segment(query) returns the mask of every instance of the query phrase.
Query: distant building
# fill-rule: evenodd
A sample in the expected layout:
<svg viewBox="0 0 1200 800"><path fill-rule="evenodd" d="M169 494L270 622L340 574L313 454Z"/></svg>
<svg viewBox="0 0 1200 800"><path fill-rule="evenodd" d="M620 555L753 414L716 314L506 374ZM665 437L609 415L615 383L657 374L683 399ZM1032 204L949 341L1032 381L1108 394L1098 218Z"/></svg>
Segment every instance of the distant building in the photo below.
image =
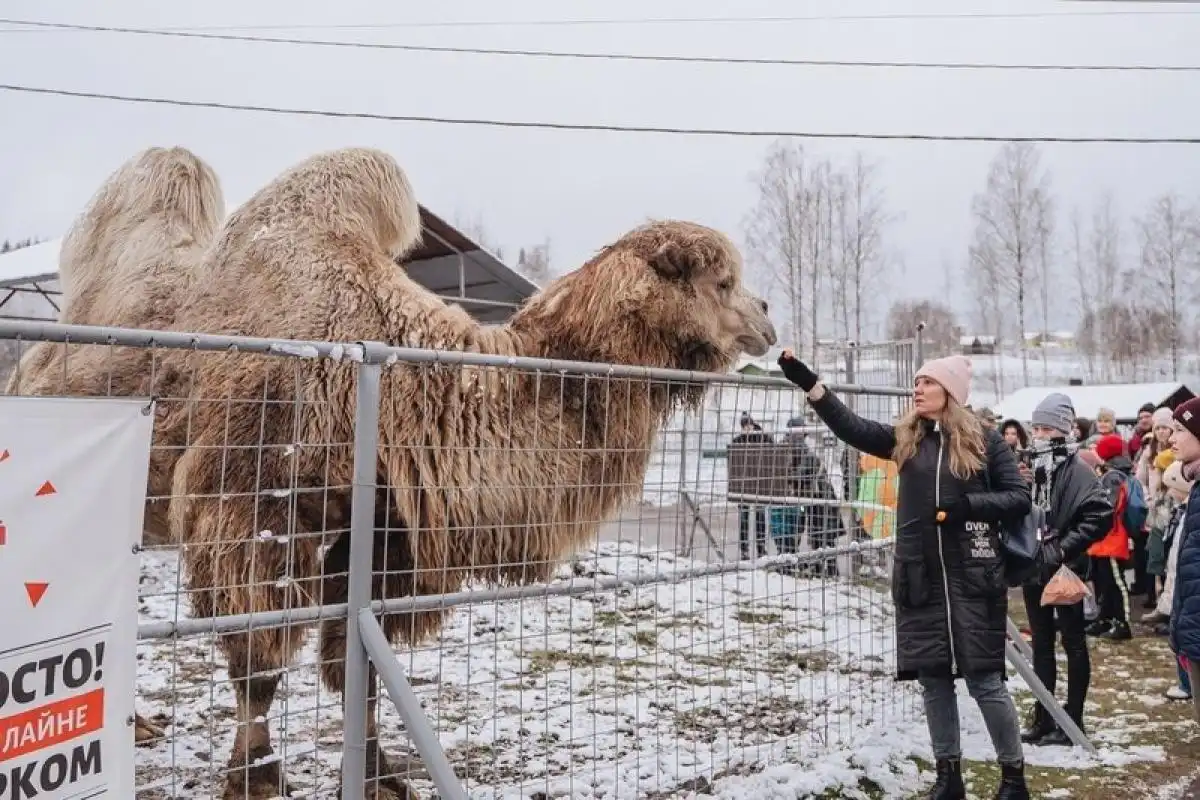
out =
<svg viewBox="0 0 1200 800"><path fill-rule="evenodd" d="M1043 349L1073 349L1075 345L1075 337L1073 332L1067 331L1053 331L1045 333L1037 332L1027 332L1024 337L1028 346Z"/></svg>
<svg viewBox="0 0 1200 800"><path fill-rule="evenodd" d="M959 336L959 346L960 352L964 355L994 355L997 351L998 342L996 337L992 335L968 335Z"/></svg>

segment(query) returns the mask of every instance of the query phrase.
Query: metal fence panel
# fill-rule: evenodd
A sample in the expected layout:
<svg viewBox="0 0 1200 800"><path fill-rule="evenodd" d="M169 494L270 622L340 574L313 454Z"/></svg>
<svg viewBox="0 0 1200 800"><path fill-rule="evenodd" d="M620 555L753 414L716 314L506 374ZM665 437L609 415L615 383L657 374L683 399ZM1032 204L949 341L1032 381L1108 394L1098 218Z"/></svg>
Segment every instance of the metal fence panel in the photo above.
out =
<svg viewBox="0 0 1200 800"><path fill-rule="evenodd" d="M792 419L805 419L803 395L780 381L337 344L73 329L39 326L0 321L0 337L60 339L30 346L11 388L20 393L155 395L162 411L156 425L141 593L138 798L242 796L267 784L325 798L340 794L344 758L347 782L431 790L433 769L408 740L417 737L380 693L355 631L366 596L450 766L472 797L666 797L772 763L809 759L917 713L909 690L893 682L894 634L886 566L888 528L867 523L869 513L886 515L886 474L843 468L860 459L809 422L791 428L787 453L795 453L795 494L752 497L730 490L727 450L744 411L780 440ZM890 409L905 390L880 387L848 393L860 409ZM342 711L339 688L353 698L368 689L373 700ZM378 447L362 436L363 426L377 430ZM740 559L740 527L752 559Z"/></svg>

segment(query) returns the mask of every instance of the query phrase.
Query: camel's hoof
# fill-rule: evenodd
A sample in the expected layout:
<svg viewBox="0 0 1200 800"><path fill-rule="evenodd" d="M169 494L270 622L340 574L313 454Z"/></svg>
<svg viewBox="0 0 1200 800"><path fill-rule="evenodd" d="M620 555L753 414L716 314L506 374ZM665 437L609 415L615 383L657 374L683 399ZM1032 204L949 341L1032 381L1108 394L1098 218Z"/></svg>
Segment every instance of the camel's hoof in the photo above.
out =
<svg viewBox="0 0 1200 800"><path fill-rule="evenodd" d="M293 796L293 788L281 779L280 761L275 760L247 767L245 763L229 763L223 800L275 800L276 798ZM251 749L249 761L252 764L273 756L273 751L268 747Z"/></svg>
<svg viewBox="0 0 1200 800"><path fill-rule="evenodd" d="M147 746L158 740L165 738L165 729L153 723L139 714L135 716L134 732L135 746Z"/></svg>

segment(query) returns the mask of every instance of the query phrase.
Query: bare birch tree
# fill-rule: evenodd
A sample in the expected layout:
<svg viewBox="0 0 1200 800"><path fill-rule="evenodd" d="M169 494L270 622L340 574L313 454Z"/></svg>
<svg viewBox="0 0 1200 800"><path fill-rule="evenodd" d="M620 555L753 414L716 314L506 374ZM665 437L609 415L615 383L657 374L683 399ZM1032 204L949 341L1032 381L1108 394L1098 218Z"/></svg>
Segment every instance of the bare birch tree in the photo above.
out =
<svg viewBox="0 0 1200 800"><path fill-rule="evenodd" d="M1157 332L1161 339L1156 343L1169 352L1172 378L1178 379L1180 350L1183 340L1183 312L1194 292L1197 263L1197 224L1194 212L1182 204L1174 194L1168 193L1156 199L1144 217L1137 221L1141 248L1142 279L1147 287L1146 296L1141 298L1142 304L1149 303L1166 315L1159 326L1166 329Z"/></svg>
<svg viewBox="0 0 1200 800"><path fill-rule="evenodd" d="M1121 249L1122 226L1115 209L1112 194L1104 193L1093 212L1090 246L1095 284L1095 295L1105 303L1110 303L1120 288L1120 276L1124 270ZM1113 380L1114 353L1120 350L1125 340L1122 316L1110 308L1098 309L1097 328L1104 357L1101 363L1103 381Z"/></svg>
<svg viewBox="0 0 1200 800"><path fill-rule="evenodd" d="M803 305L807 234L806 214L809 177L806 153L801 145L782 140L771 147L755 179L758 190L758 198L744 225L747 254L751 265L763 278L764 288L773 299L781 297L787 312L789 338L794 339L797 352L805 352L804 343Z"/></svg>
<svg viewBox="0 0 1200 800"><path fill-rule="evenodd" d="M973 244L969 249L968 276L977 305L976 310L980 325L985 332L994 338L995 348L993 352L992 389L996 397L1005 394L1005 373L1003 366L1001 347L1004 337L1004 298L1002 288L1002 280L995 250L990 247Z"/></svg>
<svg viewBox="0 0 1200 800"><path fill-rule="evenodd" d="M976 222L974 247L980 260L987 263L998 280L999 287L1014 303L1016 314L1016 335L1020 348L1024 384L1029 385L1029 374L1027 341L1029 301L1037 279L1037 246L1039 205L1050 205L1049 175L1041 168L1038 152L1032 144L1022 142L1005 144L992 162L985 190L974 198L972 209Z"/></svg>
<svg viewBox="0 0 1200 800"><path fill-rule="evenodd" d="M891 222L875 165L859 153L846 165L811 155L800 145L783 140L770 147L762 167L754 176L758 191L757 201L744 224L747 260L772 299L778 299L788 314L787 334L795 340L796 351L807 353L815 362L819 354L818 342L823 332L835 339L862 341L875 298L873 291L879 284L888 265L884 244L885 226Z"/></svg>
<svg viewBox="0 0 1200 800"><path fill-rule="evenodd" d="M1044 385L1049 384L1049 362L1047 356L1047 344L1050 336L1051 299L1056 282L1053 266L1055 222L1053 202L1047 193L1039 190L1033 200L1034 209L1035 239L1037 254L1037 271L1036 282L1040 290L1040 302L1041 320L1039 342L1039 352L1042 364L1042 380Z"/></svg>
<svg viewBox="0 0 1200 800"><path fill-rule="evenodd" d="M853 308L853 339L862 342L864 318L870 312L875 296L870 289L878 286L885 266L883 247L883 237L886 227L892 220L887 210L884 192L878 184L878 165L867 160L861 152L856 152L847 174L848 225L844 242L846 283Z"/></svg>
<svg viewBox="0 0 1200 800"><path fill-rule="evenodd" d="M1085 244L1085 231L1078 208L1072 211L1070 226L1071 254L1075 287L1075 302L1079 317L1079 323L1076 334L1076 341L1079 349L1086 357L1087 378L1094 381L1096 373L1096 362L1102 343L1102 337L1097 325L1095 313L1096 279L1090 252Z"/></svg>

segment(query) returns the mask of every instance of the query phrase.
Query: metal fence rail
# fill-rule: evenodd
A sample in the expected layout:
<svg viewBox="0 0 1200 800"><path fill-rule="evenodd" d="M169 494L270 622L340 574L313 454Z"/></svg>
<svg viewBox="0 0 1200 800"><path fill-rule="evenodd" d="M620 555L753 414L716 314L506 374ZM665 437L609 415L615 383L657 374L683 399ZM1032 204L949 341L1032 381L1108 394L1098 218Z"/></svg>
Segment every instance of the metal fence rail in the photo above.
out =
<svg viewBox="0 0 1200 800"><path fill-rule="evenodd" d="M140 595L138 798L257 797L289 787L308 796L359 798L380 786L399 797L404 785L443 797L666 797L771 763L812 759L917 713L910 690L892 681L894 637L885 558L891 541L863 521L878 496L854 454L814 430L792 428L789 436L810 455L797 465L797 496L776 499L730 495L724 455L742 413L772 423L778 437L804 409L802 394L777 379L397 348L367 343L302 342L0 321L0 340L19 340L24 352L13 393L154 396L158 401ZM689 391L707 390L698 406L667 412L652 441L644 438L644 416ZM841 385L862 409L890 407L907 389ZM684 533L701 523L709 535L701 541ZM392 702L376 703L380 678Z"/></svg>

